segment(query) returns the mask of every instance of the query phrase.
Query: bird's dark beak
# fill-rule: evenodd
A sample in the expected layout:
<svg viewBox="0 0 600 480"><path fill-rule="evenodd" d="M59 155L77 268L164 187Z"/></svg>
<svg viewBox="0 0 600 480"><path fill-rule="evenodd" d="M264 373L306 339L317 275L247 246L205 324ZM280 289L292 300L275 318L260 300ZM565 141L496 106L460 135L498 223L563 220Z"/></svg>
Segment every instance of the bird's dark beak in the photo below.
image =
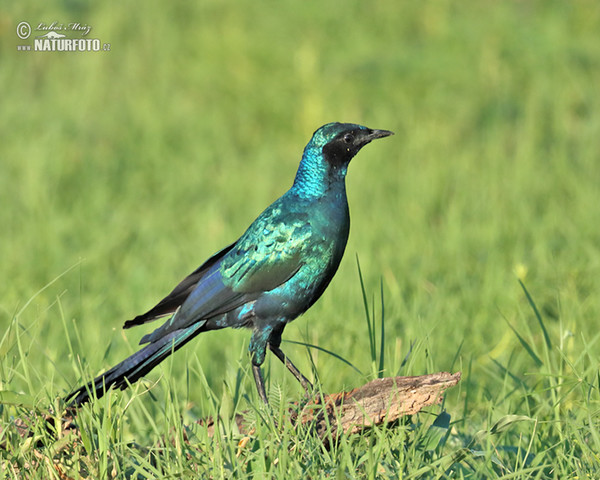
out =
<svg viewBox="0 0 600 480"><path fill-rule="evenodd" d="M394 134L393 132L385 130L371 130L368 135L367 137L369 141L380 138L386 137Z"/></svg>
<svg viewBox="0 0 600 480"><path fill-rule="evenodd" d="M374 130L368 129L367 131L363 131L361 136L359 137L360 147L362 147L367 144L371 142L372 140L381 138L393 135L393 132L385 130Z"/></svg>

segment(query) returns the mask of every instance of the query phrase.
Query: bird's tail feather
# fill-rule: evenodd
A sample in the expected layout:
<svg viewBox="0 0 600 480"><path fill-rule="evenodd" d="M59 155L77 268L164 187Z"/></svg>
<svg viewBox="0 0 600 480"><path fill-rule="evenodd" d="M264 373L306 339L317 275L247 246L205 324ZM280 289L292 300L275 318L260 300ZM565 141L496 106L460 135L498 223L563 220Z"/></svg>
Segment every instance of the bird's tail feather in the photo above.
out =
<svg viewBox="0 0 600 480"><path fill-rule="evenodd" d="M112 386L123 390L150 371L172 353L180 348L202 331L205 322L199 322L195 327L174 331L146 346L92 381L68 394L65 398L69 408L79 407L93 398L101 398Z"/></svg>

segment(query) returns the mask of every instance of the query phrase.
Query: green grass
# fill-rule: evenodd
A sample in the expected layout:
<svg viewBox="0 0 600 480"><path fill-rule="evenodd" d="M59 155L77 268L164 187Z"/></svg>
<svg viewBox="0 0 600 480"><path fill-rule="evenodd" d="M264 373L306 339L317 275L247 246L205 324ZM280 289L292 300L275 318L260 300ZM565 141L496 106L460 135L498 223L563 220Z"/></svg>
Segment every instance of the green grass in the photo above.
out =
<svg viewBox="0 0 600 480"><path fill-rule="evenodd" d="M0 117L0 278L3 286L0 301L0 473L7 478L60 478L48 459L55 459L73 477L190 478L591 478L600 478L600 212L600 42L600 8L594 1L337 2L251 2L243 1L86 5L76 2L12 3L0 13L2 109ZM262 416L247 360L248 332L224 331L202 335L128 392L115 392L80 413L81 442L46 431L46 421L32 419L34 438L21 439L13 422L29 411L49 412L61 395L133 352L145 329L121 332L122 322L147 309L203 260L239 235L258 213L290 185L304 144L319 125L338 119L396 131L395 136L367 147L352 163L347 181L353 226L346 256L324 298L286 329L284 351L328 393L355 387L374 377L462 370L462 382L446 394L444 404L398 424L343 438L328 452L310 432L259 420L248 446L240 451L232 414L249 409ZM93 27L90 37L111 43L111 53L60 54L16 52L18 22L86 22ZM301 395L301 389L275 358L264 365L276 418ZM222 434L211 440L195 419L220 414ZM334 354L300 345L291 341L315 345Z"/></svg>

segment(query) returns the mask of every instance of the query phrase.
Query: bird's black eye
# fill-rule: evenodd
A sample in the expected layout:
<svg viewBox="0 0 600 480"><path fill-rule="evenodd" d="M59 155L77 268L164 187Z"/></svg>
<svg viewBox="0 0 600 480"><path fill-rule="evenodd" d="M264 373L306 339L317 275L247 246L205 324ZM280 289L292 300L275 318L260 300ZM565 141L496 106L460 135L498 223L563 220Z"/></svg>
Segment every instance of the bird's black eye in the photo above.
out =
<svg viewBox="0 0 600 480"><path fill-rule="evenodd" d="M353 142L354 138L354 136L350 133L346 133L348 134L345 134L343 139L345 143L347 143L349 144Z"/></svg>

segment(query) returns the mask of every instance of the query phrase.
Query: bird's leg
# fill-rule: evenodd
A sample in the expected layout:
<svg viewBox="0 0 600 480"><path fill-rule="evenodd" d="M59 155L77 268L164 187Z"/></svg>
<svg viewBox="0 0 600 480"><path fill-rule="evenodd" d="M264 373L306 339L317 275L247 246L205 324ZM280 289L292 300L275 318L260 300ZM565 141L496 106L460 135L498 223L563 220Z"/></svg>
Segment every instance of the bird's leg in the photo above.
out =
<svg viewBox="0 0 600 480"><path fill-rule="evenodd" d="M253 363L252 367L255 381L258 393L262 401L267 405L269 405L268 399L266 393L264 381L262 374L261 369L259 365L254 365Z"/></svg>
<svg viewBox="0 0 600 480"><path fill-rule="evenodd" d="M284 353L280 348L279 345L274 345L273 343L269 343L269 348L277 357L289 370L294 376L301 384L305 390L307 395L309 395L313 388L311 383L298 369Z"/></svg>

